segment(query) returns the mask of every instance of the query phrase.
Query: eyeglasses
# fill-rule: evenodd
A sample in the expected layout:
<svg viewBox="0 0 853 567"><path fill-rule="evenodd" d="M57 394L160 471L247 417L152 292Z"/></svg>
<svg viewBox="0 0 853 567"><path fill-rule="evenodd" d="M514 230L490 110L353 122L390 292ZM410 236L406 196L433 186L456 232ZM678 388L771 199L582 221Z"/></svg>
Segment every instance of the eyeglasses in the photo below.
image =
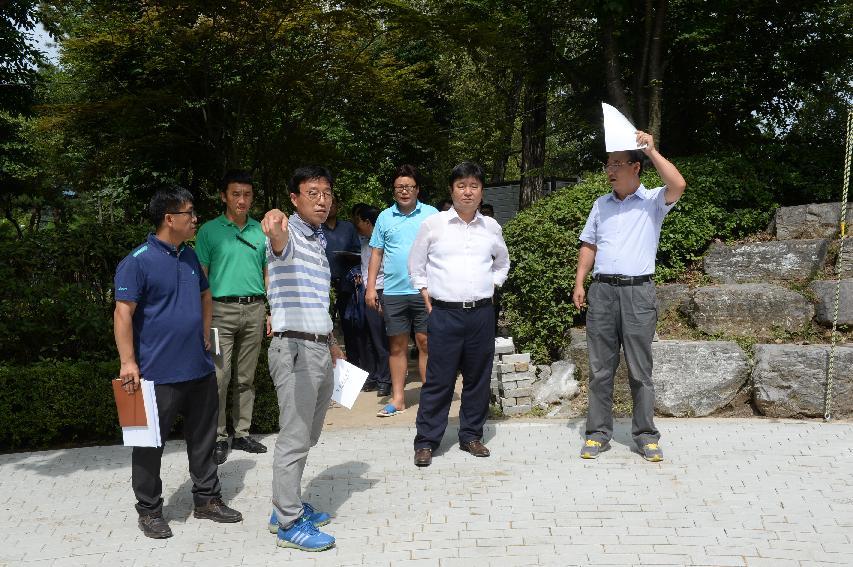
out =
<svg viewBox="0 0 853 567"><path fill-rule="evenodd" d="M186 211L177 211L167 212L167 214L178 215L182 214L186 214L190 216L192 218L199 218L194 210L195 209L190 209Z"/></svg>
<svg viewBox="0 0 853 567"><path fill-rule="evenodd" d="M327 201L332 201L333 197L333 193L328 191L322 192L313 190L306 193L299 193L306 197L312 202L318 202L322 198Z"/></svg>
<svg viewBox="0 0 853 567"><path fill-rule="evenodd" d="M417 185L403 185L399 186L394 186L394 188L395 192L400 193L410 193L417 189Z"/></svg>
<svg viewBox="0 0 853 567"><path fill-rule="evenodd" d="M625 162L618 161L616 162L609 163L603 166L603 171L608 172L608 171L617 169L621 167L632 163L636 163L635 161L631 161Z"/></svg>

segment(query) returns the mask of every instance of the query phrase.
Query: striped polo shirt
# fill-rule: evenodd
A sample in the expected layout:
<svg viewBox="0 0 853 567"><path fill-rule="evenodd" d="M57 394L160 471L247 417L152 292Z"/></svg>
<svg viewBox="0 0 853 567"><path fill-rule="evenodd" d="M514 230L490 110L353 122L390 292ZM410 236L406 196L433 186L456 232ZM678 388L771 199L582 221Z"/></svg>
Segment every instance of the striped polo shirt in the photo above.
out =
<svg viewBox="0 0 853 567"><path fill-rule="evenodd" d="M330 334L333 327L329 312L330 276L329 264L324 249L312 228L294 213L289 218L289 239L280 257L274 254L269 239L266 240L267 261L269 280L267 295L270 305L273 331L279 332L288 330L319 334Z"/></svg>

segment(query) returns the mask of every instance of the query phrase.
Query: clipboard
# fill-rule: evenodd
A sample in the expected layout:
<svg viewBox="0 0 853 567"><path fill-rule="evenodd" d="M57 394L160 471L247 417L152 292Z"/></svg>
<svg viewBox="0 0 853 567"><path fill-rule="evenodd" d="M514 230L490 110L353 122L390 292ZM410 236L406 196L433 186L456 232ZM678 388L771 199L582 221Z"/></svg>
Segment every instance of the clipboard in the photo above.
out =
<svg viewBox="0 0 853 567"><path fill-rule="evenodd" d="M131 393L126 392L122 387L122 378L117 378L112 381L113 390L120 427L147 427L147 420L143 393L140 387Z"/></svg>

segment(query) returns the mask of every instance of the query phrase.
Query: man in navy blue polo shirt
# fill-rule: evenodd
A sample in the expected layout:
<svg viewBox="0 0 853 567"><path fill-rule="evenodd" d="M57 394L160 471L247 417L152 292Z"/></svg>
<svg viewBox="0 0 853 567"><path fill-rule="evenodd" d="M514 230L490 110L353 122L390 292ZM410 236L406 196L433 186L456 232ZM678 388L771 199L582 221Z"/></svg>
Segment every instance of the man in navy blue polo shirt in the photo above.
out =
<svg viewBox="0 0 853 567"><path fill-rule="evenodd" d="M116 270L114 332L121 363L120 375L127 391L136 390L142 377L154 383L161 435L167 436L177 416L183 417L196 517L226 523L242 521L242 515L222 502L216 463L213 458L218 412L218 390L207 338L211 319L212 301L208 283L193 249L183 243L194 236L197 224L191 192L179 187L167 187L156 192L149 205L149 215L157 231L121 261ZM163 498L160 471L164 443L159 447L134 447L132 454L132 484L137 501L140 528L148 538L168 538L173 534L162 515Z"/></svg>

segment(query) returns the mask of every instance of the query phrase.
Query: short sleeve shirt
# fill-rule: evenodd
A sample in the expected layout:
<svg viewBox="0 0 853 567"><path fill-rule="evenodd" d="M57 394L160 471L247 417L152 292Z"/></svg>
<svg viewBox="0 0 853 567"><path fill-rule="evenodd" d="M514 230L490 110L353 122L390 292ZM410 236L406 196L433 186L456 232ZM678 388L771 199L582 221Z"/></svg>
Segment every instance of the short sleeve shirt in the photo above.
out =
<svg viewBox="0 0 853 567"><path fill-rule="evenodd" d="M408 214L403 214L396 204L380 213L378 217L369 243L370 247L383 249L384 283L384 295L407 295L420 293L412 285L409 277L408 266L408 258L422 221L439 212L433 207L418 201L414 209Z"/></svg>
<svg viewBox="0 0 853 567"><path fill-rule="evenodd" d="M214 298L232 296L256 296L265 294L265 286L263 271L266 265L265 236L258 221L248 217L246 224L241 228L228 219L224 214L202 225L197 235L195 249L201 264L207 268L211 292Z"/></svg>
<svg viewBox="0 0 853 567"><path fill-rule="evenodd" d="M663 219L677 203L665 204L665 186L649 190L641 184L637 191L620 201L613 192L600 197L595 201L579 239L597 247L594 265L593 274L615 274L634 276L653 274L655 270L655 261Z"/></svg>
<svg viewBox="0 0 853 567"><path fill-rule="evenodd" d="M204 344L201 295L209 286L194 250L183 244L177 248L158 239L151 233L146 242L135 249L119 263L115 276L115 300L135 302L136 306L132 321L135 355L142 377L157 384L175 383L202 378L215 370L212 359Z"/></svg>

